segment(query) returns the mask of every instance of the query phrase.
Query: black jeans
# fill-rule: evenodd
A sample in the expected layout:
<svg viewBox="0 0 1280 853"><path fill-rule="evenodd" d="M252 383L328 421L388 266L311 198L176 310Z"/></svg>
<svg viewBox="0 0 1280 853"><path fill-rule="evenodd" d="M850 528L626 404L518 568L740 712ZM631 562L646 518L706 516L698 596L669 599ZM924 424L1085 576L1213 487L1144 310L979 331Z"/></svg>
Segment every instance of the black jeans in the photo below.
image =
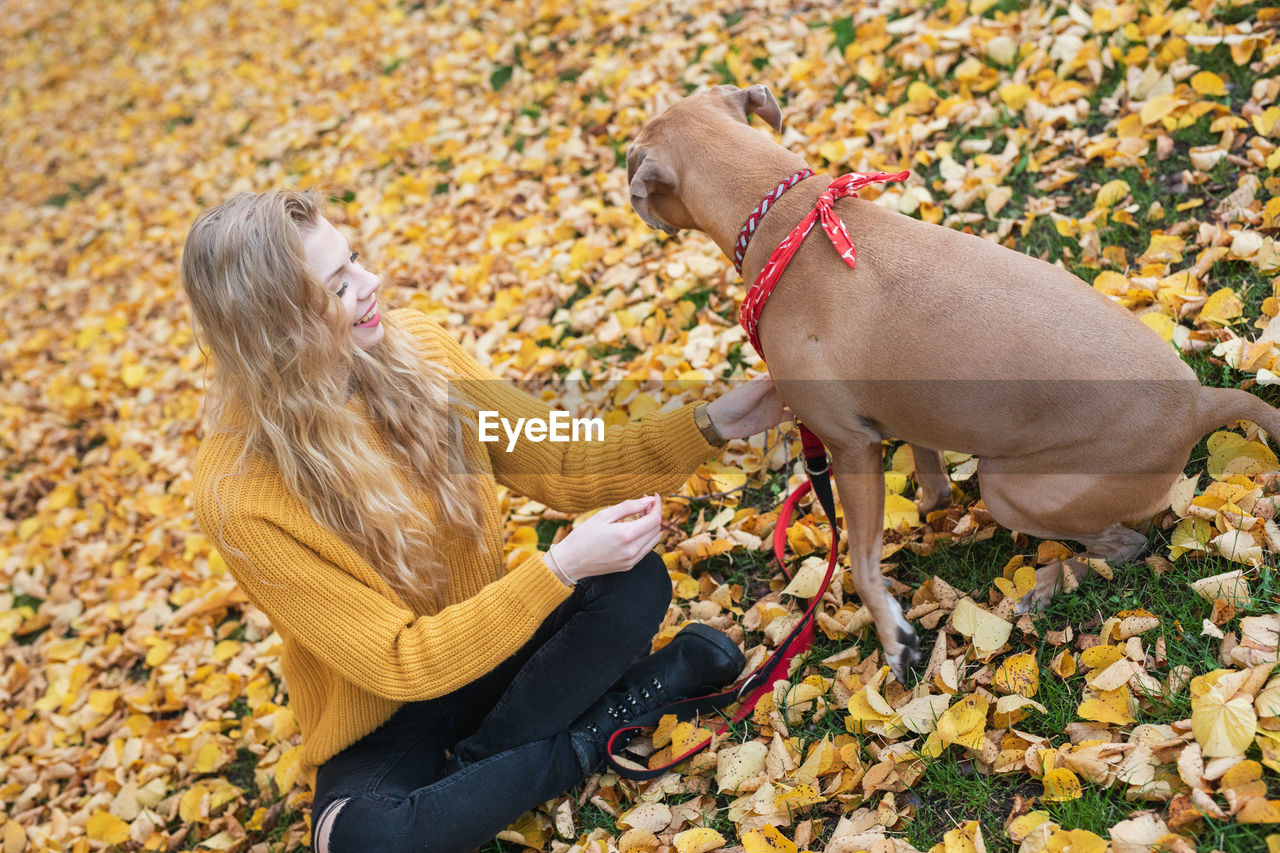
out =
<svg viewBox="0 0 1280 853"><path fill-rule="evenodd" d="M385 724L319 767L312 814L314 828L328 805L348 797L331 828L329 852L470 851L484 844L521 814L582 782L583 773L569 740L567 728L617 681L628 667L647 653L671 599L670 580L660 556L650 553L630 571L583 579L521 649L489 673L453 693L437 698L403 705ZM441 777L449 751L463 760L462 770Z"/></svg>

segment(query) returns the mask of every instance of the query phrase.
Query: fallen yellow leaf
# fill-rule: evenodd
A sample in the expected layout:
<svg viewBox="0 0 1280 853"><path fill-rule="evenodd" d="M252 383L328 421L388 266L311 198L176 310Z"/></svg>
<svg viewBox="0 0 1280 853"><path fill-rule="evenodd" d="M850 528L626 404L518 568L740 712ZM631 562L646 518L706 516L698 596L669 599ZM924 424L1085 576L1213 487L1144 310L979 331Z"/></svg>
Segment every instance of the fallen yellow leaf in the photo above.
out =
<svg viewBox="0 0 1280 853"><path fill-rule="evenodd" d="M1007 597L1015 601L1020 601L1035 588L1036 582L1035 569L1029 566L1020 566L1014 570L1012 580L1002 577L994 579L995 586Z"/></svg>
<svg viewBox="0 0 1280 853"><path fill-rule="evenodd" d="M999 95L1006 107L1015 112L1022 110L1030 99L1032 92L1029 86L1022 84L1009 84L1000 88Z"/></svg>
<svg viewBox="0 0 1280 853"><path fill-rule="evenodd" d="M1006 829L1010 839L1015 842L1021 842L1028 837L1033 830L1046 824L1051 824L1051 817L1049 813L1041 810L1033 810L1017 817L1010 821Z"/></svg>
<svg viewBox="0 0 1280 853"><path fill-rule="evenodd" d="M1191 683L1192 731L1205 756L1209 758L1242 755L1253 741L1256 729L1257 719L1251 695L1237 692L1237 679L1232 676L1244 674L1219 669L1206 675L1193 678Z"/></svg>
<svg viewBox="0 0 1280 853"><path fill-rule="evenodd" d="M1082 719L1122 725L1136 722L1130 711L1130 692L1127 686L1122 686L1112 690L1096 691L1086 690L1086 697L1079 707L1077 712Z"/></svg>
<svg viewBox="0 0 1280 853"><path fill-rule="evenodd" d="M1201 71L1192 76L1190 82L1193 90L1202 95L1217 96L1224 96L1226 92L1225 84L1222 78L1213 72Z"/></svg>
<svg viewBox="0 0 1280 853"><path fill-rule="evenodd" d="M720 792L736 793L745 782L758 776L764 771L768 749L767 745L759 741L749 741L740 745L720 748L717 753L717 764L716 781Z"/></svg>
<svg viewBox="0 0 1280 853"><path fill-rule="evenodd" d="M970 749L978 750L982 748L989 701L986 697L978 694L972 694L966 696L943 713L936 725L935 732L943 743L958 745Z"/></svg>
<svg viewBox="0 0 1280 853"><path fill-rule="evenodd" d="M86 833L91 840L102 842L109 845L119 845L128 841L130 836L129 825L124 821L108 812L101 810L97 810L89 817L86 827Z"/></svg>
<svg viewBox="0 0 1280 853"><path fill-rule="evenodd" d="M1029 698L1035 696L1039 687L1039 670L1035 656L1029 653L1021 653L1006 658L997 669L991 684L999 691L1009 694L1015 694Z"/></svg>
<svg viewBox="0 0 1280 853"><path fill-rule="evenodd" d="M914 502L900 495L891 494L885 496L884 517L884 530L898 530L914 528L920 525L919 511Z"/></svg>
<svg viewBox="0 0 1280 853"><path fill-rule="evenodd" d="M1045 792L1042 798L1045 802L1066 802L1080 798L1082 794L1082 787L1080 781L1072 771L1066 768L1057 768L1044 775L1043 782Z"/></svg>
<svg viewBox="0 0 1280 853"><path fill-rule="evenodd" d="M797 853L797 845L792 841L788 839L775 827L771 825L765 825L762 829L749 831L742 834L740 838L745 853Z"/></svg>
<svg viewBox="0 0 1280 853"><path fill-rule="evenodd" d="M273 777L279 790L282 794L291 790L299 780L301 771L302 745L297 745L289 748L282 754L275 767Z"/></svg>
<svg viewBox="0 0 1280 853"><path fill-rule="evenodd" d="M675 727L671 739L671 744L673 756L682 755L709 739L712 733L707 729L696 726L692 722L682 721Z"/></svg>
<svg viewBox="0 0 1280 853"><path fill-rule="evenodd" d="M970 598L963 598L958 603L952 614L952 624L959 633L972 639L975 655L980 659L986 659L1001 649L1007 641L1012 631L1013 624L979 607Z"/></svg>
<svg viewBox="0 0 1280 853"><path fill-rule="evenodd" d="M999 728L1008 728L1014 726L1026 716L1025 709L1032 708L1042 713L1047 713L1045 706L1033 699L1015 694L998 698L992 714L992 724Z"/></svg>
<svg viewBox="0 0 1280 853"><path fill-rule="evenodd" d="M1108 848L1107 841L1099 836L1087 830L1079 829L1063 830L1059 829L1050 837L1047 849L1048 853L1104 853Z"/></svg>
<svg viewBox="0 0 1280 853"><path fill-rule="evenodd" d="M1130 185L1124 180L1117 179L1108 182L1102 186L1098 192L1095 202L1095 207L1102 208L1110 208L1124 199L1130 191ZM1095 280L1095 288L1098 285Z"/></svg>
<svg viewBox="0 0 1280 853"><path fill-rule="evenodd" d="M700 827L679 832L671 840L678 853L708 853L726 844L726 839L718 832L710 828Z"/></svg>
<svg viewBox="0 0 1280 853"><path fill-rule="evenodd" d="M975 821L967 821L960 827L947 831L944 835L942 842L931 848L930 853L985 853L985 845L979 823Z"/></svg>

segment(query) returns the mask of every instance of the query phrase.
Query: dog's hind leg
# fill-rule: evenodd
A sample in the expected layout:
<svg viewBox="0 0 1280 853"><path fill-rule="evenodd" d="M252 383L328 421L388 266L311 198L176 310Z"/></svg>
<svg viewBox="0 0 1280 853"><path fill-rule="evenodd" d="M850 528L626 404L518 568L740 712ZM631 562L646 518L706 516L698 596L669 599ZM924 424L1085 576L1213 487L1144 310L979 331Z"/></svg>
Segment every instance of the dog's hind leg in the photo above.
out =
<svg viewBox="0 0 1280 853"><path fill-rule="evenodd" d="M1020 614L1037 610L1045 606L1058 591L1072 591L1089 571L1088 559L1099 558L1117 563L1122 563L1134 559L1144 550L1147 544L1147 536L1124 525L1116 524L1105 529L1095 536L1067 535L1052 538L1074 539L1086 547L1085 553L1066 559L1060 559L1038 569L1036 573L1036 587L1021 600L1015 610Z"/></svg>
<svg viewBox="0 0 1280 853"><path fill-rule="evenodd" d="M1026 612L1044 605L1060 589L1071 591L1087 573L1089 557L1123 563L1134 558L1146 548L1147 536L1121 523L1147 519L1162 506L1167 506L1167 493L1177 474L1124 475L1048 474L1020 473L1035 466L1025 460L983 460L979 467L980 486L984 502L996 521L1006 528L1040 538L1075 541L1085 546L1084 554L1064 561L1060 560L1038 570L1036 588L1019 603L1018 612Z"/></svg>
<svg viewBox="0 0 1280 853"><path fill-rule="evenodd" d="M856 590L871 615L887 660L900 681L907 683L908 669L919 657L919 640L904 616L901 606L889 593L880 566L883 537L883 522L885 489L881 445L879 440L869 441L860 433L838 446L828 441L832 456L832 467L844 514L852 578Z"/></svg>
<svg viewBox="0 0 1280 853"><path fill-rule="evenodd" d="M942 453L919 445L911 444L918 489L916 503L922 517L929 512L948 504L952 497L951 481L947 473Z"/></svg>
<svg viewBox="0 0 1280 853"><path fill-rule="evenodd" d="M1142 532L1117 523L1105 529L1095 536L1077 538L1086 548L1087 556L1100 558L1119 563L1127 562L1138 556L1147 547L1147 536Z"/></svg>

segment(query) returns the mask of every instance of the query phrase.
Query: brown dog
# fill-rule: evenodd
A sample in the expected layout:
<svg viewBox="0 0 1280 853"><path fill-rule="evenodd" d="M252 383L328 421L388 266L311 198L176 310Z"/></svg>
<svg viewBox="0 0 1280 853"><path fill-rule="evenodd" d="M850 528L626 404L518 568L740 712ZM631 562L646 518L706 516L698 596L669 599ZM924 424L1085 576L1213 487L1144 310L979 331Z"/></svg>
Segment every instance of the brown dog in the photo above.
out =
<svg viewBox="0 0 1280 853"><path fill-rule="evenodd" d="M884 494L881 440L892 435L912 445L922 511L944 504L952 494L940 450L976 454L981 494L991 515L1003 526L1032 536L1080 541L1089 555L1123 562L1136 556L1147 542L1134 528L1169 506L1170 492L1199 438L1211 429L1245 418L1280 436L1280 413L1244 390L1205 388L1167 342L1123 308L1060 268L973 236L919 221L853 197L834 204L857 249L856 269L845 265L820 227L808 235L765 307L758 330L768 366L784 401L827 444L843 505L854 585L874 619L888 661L901 681L918 654L918 637L887 590L880 570ZM689 227L709 234L729 258L743 222L765 194L805 162L747 124L753 113L780 131L781 110L768 88L758 85L742 90L726 85L682 99L645 127L627 154L631 204L647 224L670 232ZM743 279L752 283L776 246L809 211L832 179L814 175L786 192L765 215L744 256ZM1032 603L1052 595L1062 568L1042 569Z"/></svg>

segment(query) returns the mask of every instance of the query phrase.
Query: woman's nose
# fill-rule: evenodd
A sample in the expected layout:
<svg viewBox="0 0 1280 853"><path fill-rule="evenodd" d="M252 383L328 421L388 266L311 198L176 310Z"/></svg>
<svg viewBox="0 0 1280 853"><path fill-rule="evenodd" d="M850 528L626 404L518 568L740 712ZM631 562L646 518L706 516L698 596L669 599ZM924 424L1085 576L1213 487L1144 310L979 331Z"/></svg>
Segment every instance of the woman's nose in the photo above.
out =
<svg viewBox="0 0 1280 853"><path fill-rule="evenodd" d="M367 270L361 270L363 277L360 289L360 293L361 299L366 299L380 289L381 281L380 277L376 274Z"/></svg>

